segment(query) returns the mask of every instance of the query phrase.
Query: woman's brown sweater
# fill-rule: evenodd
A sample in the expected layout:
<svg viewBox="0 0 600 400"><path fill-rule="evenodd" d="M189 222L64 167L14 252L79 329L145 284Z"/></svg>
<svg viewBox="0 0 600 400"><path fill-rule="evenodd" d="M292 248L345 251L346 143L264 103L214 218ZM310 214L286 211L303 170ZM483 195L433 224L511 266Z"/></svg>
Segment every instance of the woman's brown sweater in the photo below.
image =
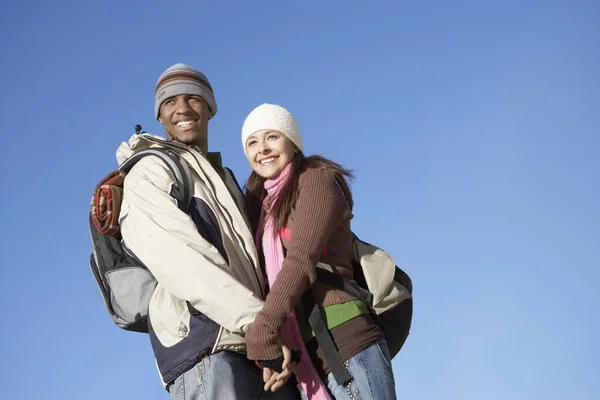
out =
<svg viewBox="0 0 600 400"><path fill-rule="evenodd" d="M264 307L246 333L248 358L255 360L272 360L282 356L281 347L278 341L280 329L295 308L299 307L303 293L311 287L319 305L326 306L347 302L355 299L345 292L316 281L316 265L319 261L330 265L335 272L351 279L353 275L351 266L353 236L350 226L352 215L350 207L332 173L321 169L309 169L300 176L298 183L298 198L286 224L286 229L291 231L291 240L282 240L287 253L281 269L266 299ZM382 331L369 314L364 314L330 330L334 342L343 360L348 359L384 335ZM321 363L324 370L329 372L321 351L317 347L315 363ZM311 342L308 347L313 350L317 345Z"/></svg>

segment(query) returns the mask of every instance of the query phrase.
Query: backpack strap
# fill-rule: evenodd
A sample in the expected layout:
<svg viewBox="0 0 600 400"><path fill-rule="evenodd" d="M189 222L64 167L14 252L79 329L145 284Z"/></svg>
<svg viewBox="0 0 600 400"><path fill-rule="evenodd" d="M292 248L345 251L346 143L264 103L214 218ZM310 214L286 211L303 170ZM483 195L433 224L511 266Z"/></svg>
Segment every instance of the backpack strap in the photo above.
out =
<svg viewBox="0 0 600 400"><path fill-rule="evenodd" d="M305 310L310 310L308 318L309 324L313 330L318 343L338 385L345 385L353 379L347 370L330 335L326 325L321 311L311 290L308 290L303 297ZM321 268L316 268L317 280L336 288L344 291L366 304L372 310L373 296L368 290L361 287L356 281L350 280L342 276Z"/></svg>
<svg viewBox="0 0 600 400"><path fill-rule="evenodd" d="M315 334L316 339L322 351L335 380L338 385L345 385L353 380L340 356L338 351L331 337L324 320L321 310L316 302L313 292L309 289L303 296L303 305L305 310L310 310L308 318L308 321Z"/></svg>
<svg viewBox="0 0 600 400"><path fill-rule="evenodd" d="M317 268L316 272L317 276L317 280L335 288L344 291L359 300L363 302L372 310L373 298L372 293L362 287L355 281L321 268Z"/></svg>
<svg viewBox="0 0 600 400"><path fill-rule="evenodd" d="M188 212L190 207L193 195L193 183L191 171L187 163L176 153L169 149L157 147L140 151L129 158L120 165L119 169L126 173L130 171L133 166L142 158L148 156L155 156L161 159L167 166L173 174L175 178L175 192L171 194L178 200L179 206L184 212Z"/></svg>

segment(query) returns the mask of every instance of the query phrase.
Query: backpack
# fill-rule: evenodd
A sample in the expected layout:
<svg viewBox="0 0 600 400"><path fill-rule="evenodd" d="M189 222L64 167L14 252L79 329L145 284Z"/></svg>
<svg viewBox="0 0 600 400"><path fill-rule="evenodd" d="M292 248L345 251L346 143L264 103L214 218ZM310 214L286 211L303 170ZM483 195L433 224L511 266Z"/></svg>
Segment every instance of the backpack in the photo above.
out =
<svg viewBox="0 0 600 400"><path fill-rule="evenodd" d="M144 333L148 333L147 321L148 307L157 282L155 278L145 266L123 244L118 221L123 191L124 177L138 161L147 156L159 157L169 168L177 180L172 194L183 211L188 212L192 197L192 187L191 175L188 165L173 151L163 148L150 148L137 153L122 163L117 170L113 171L99 182L92 198L89 225L93 249L90 259L90 267L100 292L105 308L116 325L125 330Z"/></svg>

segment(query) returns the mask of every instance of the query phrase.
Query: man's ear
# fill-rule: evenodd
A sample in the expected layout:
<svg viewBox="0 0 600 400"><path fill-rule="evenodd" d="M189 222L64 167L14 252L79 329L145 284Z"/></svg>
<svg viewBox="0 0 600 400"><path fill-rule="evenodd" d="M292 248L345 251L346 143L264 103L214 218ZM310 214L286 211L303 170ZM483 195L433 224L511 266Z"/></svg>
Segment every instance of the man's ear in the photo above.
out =
<svg viewBox="0 0 600 400"><path fill-rule="evenodd" d="M159 114L158 120L160 124L164 125L163 122L162 118Z"/></svg>

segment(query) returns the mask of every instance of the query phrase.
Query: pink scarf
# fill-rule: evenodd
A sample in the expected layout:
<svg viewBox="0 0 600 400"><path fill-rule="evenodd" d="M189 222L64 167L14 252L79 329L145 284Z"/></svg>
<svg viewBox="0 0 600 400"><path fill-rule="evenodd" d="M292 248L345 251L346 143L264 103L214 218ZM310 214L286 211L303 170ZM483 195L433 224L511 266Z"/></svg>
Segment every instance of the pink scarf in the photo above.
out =
<svg viewBox="0 0 600 400"><path fill-rule="evenodd" d="M288 347L299 349L302 353L301 360L295 372L304 392L309 400L331 400L326 388L313 365L303 340L295 314L293 311L289 318L280 331L281 336ZM284 258L283 245L279 235L274 235L274 218L269 214L262 237L262 242L267 276L270 288L272 286L282 266ZM263 221L264 206L275 200L289 178L291 167L291 162L284 169L276 179L270 179L265 182L266 196L263 203L263 213L261 213L261 221ZM256 237L259 243L260 237ZM259 230L257 235L261 235Z"/></svg>

